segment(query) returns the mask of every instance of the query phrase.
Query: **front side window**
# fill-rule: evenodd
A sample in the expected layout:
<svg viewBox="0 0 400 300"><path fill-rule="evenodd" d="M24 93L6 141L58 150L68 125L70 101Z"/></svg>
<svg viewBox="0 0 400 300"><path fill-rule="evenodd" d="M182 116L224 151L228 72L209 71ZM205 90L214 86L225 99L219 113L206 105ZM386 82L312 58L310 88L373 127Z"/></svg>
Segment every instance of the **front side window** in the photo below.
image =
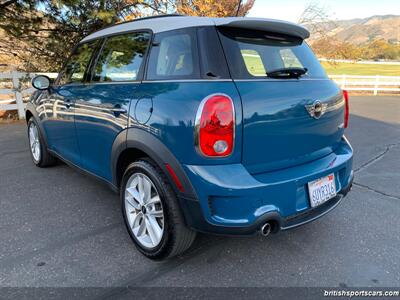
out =
<svg viewBox="0 0 400 300"><path fill-rule="evenodd" d="M150 33L143 32L141 33L130 33L107 38L97 61L94 73L93 81L102 82L132 81L137 80L150 39Z"/></svg>
<svg viewBox="0 0 400 300"><path fill-rule="evenodd" d="M195 31L190 29L185 30L178 30L169 32L161 33L157 35L150 55L147 79L151 80L164 79L175 79L182 78L195 79L199 78L199 69L198 62L197 45L195 37Z"/></svg>
<svg viewBox="0 0 400 300"><path fill-rule="evenodd" d="M84 81L85 77L86 71L90 63L91 57L97 45L98 41L97 40L82 44L76 47L73 53L72 53L60 75L58 82L60 85L71 83L79 83Z"/></svg>

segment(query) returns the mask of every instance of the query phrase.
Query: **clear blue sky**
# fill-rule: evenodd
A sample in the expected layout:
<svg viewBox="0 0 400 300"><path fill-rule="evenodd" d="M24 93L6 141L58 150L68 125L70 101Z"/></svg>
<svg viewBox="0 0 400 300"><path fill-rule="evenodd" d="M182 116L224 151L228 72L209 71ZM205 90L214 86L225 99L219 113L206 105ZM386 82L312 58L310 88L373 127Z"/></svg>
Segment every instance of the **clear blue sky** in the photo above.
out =
<svg viewBox="0 0 400 300"><path fill-rule="evenodd" d="M259 17L272 18L296 22L304 9L310 2L317 3L326 7L331 14L333 19L344 19L363 18L375 15L380 15L391 14L400 15L400 0L322 0L318 1L314 0L256 0L254 6L248 16L255 17Z"/></svg>

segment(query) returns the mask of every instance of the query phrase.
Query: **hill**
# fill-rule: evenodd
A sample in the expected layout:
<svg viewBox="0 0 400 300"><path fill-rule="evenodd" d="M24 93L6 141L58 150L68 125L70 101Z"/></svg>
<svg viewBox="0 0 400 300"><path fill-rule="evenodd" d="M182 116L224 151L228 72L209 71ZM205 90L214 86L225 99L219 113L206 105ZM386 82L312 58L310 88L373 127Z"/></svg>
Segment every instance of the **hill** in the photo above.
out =
<svg viewBox="0 0 400 300"><path fill-rule="evenodd" d="M328 34L328 36L334 37L343 42L349 42L357 45L369 42L378 39L382 39L393 44L400 44L400 16L394 15L384 15L382 16L373 16L362 19L340 20L323 23L321 25ZM310 39L310 43L321 38L319 34L313 34Z"/></svg>

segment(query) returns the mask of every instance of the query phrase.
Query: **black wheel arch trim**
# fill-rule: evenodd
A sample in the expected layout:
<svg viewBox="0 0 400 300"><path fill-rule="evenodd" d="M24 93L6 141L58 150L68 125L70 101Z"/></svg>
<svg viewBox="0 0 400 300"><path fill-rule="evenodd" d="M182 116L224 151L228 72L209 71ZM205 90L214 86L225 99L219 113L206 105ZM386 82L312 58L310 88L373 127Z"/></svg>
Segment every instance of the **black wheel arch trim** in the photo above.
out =
<svg viewBox="0 0 400 300"><path fill-rule="evenodd" d="M46 131L45 131L42 123L35 108L35 105L30 102L28 102L25 109L25 117L27 113L27 112L31 113L36 122L39 127L40 133L42 135L44 143L45 143L45 146L48 150L47 136ZM25 121L28 122L28 120Z"/></svg>
<svg viewBox="0 0 400 300"><path fill-rule="evenodd" d="M111 159L112 177L113 185L119 187L120 183L118 179L118 172L117 168L118 160L123 151L130 149L136 149L143 152L159 166L168 178L170 183L180 200L182 197L187 198L197 201L197 197L194 189L192 185L178 160L176 158L172 153L157 137L141 128L129 127L120 133L116 138L113 145L111 155ZM182 184L184 192L180 192L166 168L166 164L169 164L175 172Z"/></svg>

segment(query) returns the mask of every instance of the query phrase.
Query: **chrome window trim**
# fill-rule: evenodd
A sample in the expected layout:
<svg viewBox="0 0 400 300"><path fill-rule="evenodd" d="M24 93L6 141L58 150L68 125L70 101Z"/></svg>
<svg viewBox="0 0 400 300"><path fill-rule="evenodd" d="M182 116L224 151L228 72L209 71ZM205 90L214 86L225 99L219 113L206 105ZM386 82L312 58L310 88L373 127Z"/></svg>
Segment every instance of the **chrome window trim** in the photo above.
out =
<svg viewBox="0 0 400 300"><path fill-rule="evenodd" d="M156 83L169 82L173 83L178 82L231 82L234 80L230 79L203 79L199 78L201 79L171 79L153 80L143 80L142 83Z"/></svg>
<svg viewBox="0 0 400 300"><path fill-rule="evenodd" d="M61 85L53 85L51 86L59 88L62 87L76 87L83 86L102 85L107 85L118 84L116 85L123 84L139 84L143 81L139 80L134 80L136 81L123 81L105 82L94 82L94 81L82 83L77 83Z"/></svg>
<svg viewBox="0 0 400 300"><path fill-rule="evenodd" d="M97 82L91 81L93 82L79 83L74 83L63 85L51 85L54 87L64 87L81 86L102 85L123 84L135 84L146 83L144 84L153 83L178 83L183 82L181 83L189 82L187 83L194 82L192 83L201 82L232 82L235 80L229 79L166 79L164 80L145 80L125 81L103 82Z"/></svg>
<svg viewBox="0 0 400 300"><path fill-rule="evenodd" d="M234 82L253 82L251 81L258 82L275 82L280 81L278 82L293 81L328 81L332 79L328 78L306 78L294 79L296 78L284 79L266 78L255 78L251 79L233 79Z"/></svg>
<svg viewBox="0 0 400 300"><path fill-rule="evenodd" d="M128 80L126 81L119 81L103 82L99 82L91 81L93 82L88 82L87 85L102 85L123 84L140 84L141 82L141 80L134 80L130 81Z"/></svg>

